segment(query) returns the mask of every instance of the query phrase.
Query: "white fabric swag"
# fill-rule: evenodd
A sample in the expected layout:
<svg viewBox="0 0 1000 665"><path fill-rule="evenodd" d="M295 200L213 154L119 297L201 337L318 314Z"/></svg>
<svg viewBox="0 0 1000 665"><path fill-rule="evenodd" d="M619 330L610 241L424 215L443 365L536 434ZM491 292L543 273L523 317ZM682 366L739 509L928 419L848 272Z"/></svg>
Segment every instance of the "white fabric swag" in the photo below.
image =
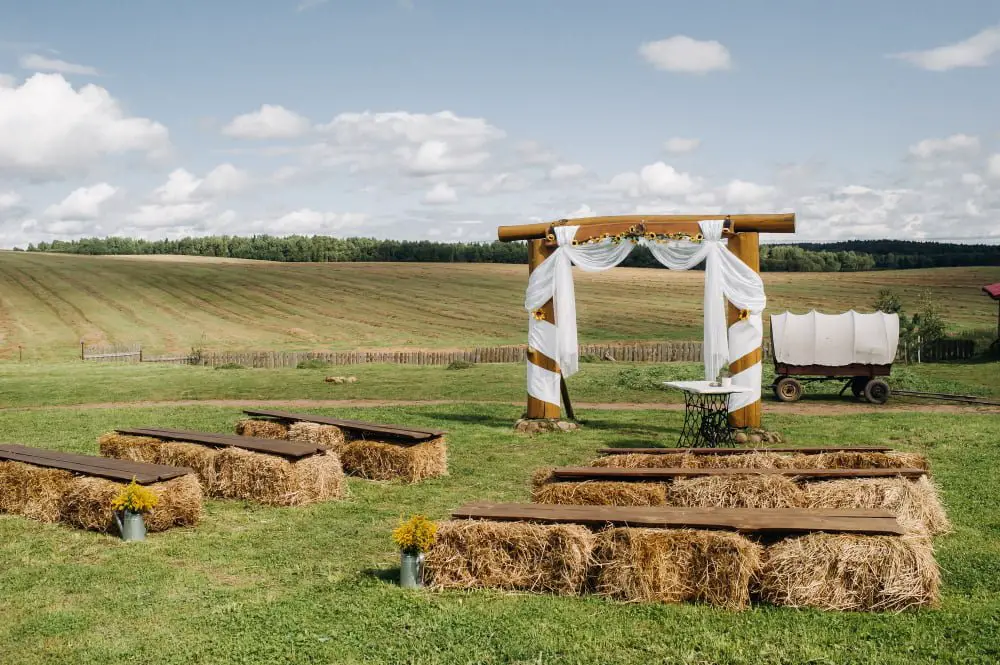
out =
<svg viewBox="0 0 1000 665"><path fill-rule="evenodd" d="M660 263L672 270L688 270L705 261L703 354L706 380L714 380L723 366L760 346L762 335L761 315L766 305L763 283L759 275L731 252L722 238L723 220L704 220L699 223L703 239L700 243L682 239L662 242L640 238L637 244L647 247ZM634 246L630 239L616 242L609 238L599 242L572 245L578 226L554 227L557 249L531 272L524 307L532 314L552 298L556 323L546 336L546 349L537 349L557 361L563 376L570 377L578 371L578 340L575 293L572 272L573 264L588 272L604 271L622 263ZM727 330L725 299L741 310L749 310L750 316ZM542 322L531 316L529 320L529 339L539 337L537 329ZM743 384L740 378L753 379L737 375L733 383ZM759 398L759 367L757 368L758 383L756 393ZM532 373L529 365L529 383Z"/></svg>

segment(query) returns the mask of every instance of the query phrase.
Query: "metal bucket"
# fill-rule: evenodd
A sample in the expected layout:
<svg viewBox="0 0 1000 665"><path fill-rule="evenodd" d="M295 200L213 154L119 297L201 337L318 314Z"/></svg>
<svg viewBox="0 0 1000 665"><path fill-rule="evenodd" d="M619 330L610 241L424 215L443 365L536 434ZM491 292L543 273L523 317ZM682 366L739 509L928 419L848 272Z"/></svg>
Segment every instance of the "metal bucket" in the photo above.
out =
<svg viewBox="0 0 1000 665"><path fill-rule="evenodd" d="M145 541L146 531L143 514L125 510L122 513L114 512L114 519L122 539L126 541Z"/></svg>
<svg viewBox="0 0 1000 665"><path fill-rule="evenodd" d="M401 587L410 589L422 587L422 581L424 553L410 554L403 552L401 554L400 577L400 583Z"/></svg>

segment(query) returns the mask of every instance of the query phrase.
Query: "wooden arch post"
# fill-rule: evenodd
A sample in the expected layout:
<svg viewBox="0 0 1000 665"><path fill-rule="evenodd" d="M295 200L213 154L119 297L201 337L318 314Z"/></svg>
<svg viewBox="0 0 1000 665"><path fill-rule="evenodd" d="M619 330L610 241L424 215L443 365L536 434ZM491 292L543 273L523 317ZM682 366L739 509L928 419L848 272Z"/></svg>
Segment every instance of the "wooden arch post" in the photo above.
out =
<svg viewBox="0 0 1000 665"><path fill-rule="evenodd" d="M756 272L760 273L759 244L759 233L795 233L795 217L794 213L777 214L713 215L629 215L575 219L563 219L555 222L498 227L498 239L503 242L527 241L529 253L529 274L556 249L550 239L553 235L553 227L571 225L579 227L574 239L580 243L601 236L627 233L639 229L644 233L667 234L683 233L694 234L700 232L699 221L713 219L725 221L724 237L728 237L728 248ZM755 401L728 414L730 425L739 428L761 426L761 404L759 396ZM527 419L548 419L560 417L560 404L535 398L528 394ZM730 363L730 370L734 375L752 368L762 362L762 346L743 354ZM529 364L554 373L560 372L557 361L528 345L527 360ZM550 300L538 311L548 322L555 323L554 303ZM727 320L730 327L739 320L739 310L729 305L727 312ZM568 401L564 383L563 387L563 401Z"/></svg>

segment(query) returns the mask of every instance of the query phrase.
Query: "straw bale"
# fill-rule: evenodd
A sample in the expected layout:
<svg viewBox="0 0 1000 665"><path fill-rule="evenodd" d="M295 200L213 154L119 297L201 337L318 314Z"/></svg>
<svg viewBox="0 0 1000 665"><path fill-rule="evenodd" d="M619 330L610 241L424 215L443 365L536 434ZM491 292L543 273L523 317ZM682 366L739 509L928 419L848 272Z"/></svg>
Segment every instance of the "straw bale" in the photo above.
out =
<svg viewBox="0 0 1000 665"><path fill-rule="evenodd" d="M447 475L447 448L443 437L439 437L426 442L407 446L371 440L360 440L350 441L340 449L340 456L345 470L348 474L372 480L397 480L408 483L414 483L429 478Z"/></svg>
<svg viewBox="0 0 1000 665"><path fill-rule="evenodd" d="M893 452L888 453L880 452L868 452L834 451L834 452L805 455L800 456L796 461L795 468L806 469L821 469L825 468L836 469L879 469L902 468L918 468L927 470L929 465L925 456L915 453Z"/></svg>
<svg viewBox="0 0 1000 665"><path fill-rule="evenodd" d="M873 536L815 533L809 535L782 540L766 548L758 592L761 599L777 605L847 611L901 611L911 607L936 605L939 601L940 573L929 538L917 536Z"/></svg>
<svg viewBox="0 0 1000 665"><path fill-rule="evenodd" d="M49 523L59 521L59 501L72 478L72 474L63 470L45 468L18 462L0 462L0 512L18 515Z"/></svg>
<svg viewBox="0 0 1000 665"><path fill-rule="evenodd" d="M216 459L215 482L210 488L209 494L224 498L245 499L270 505L283 506L304 505L321 501L343 498L348 494L340 459L333 451L310 456L294 462L289 461L278 456L252 452L233 447L220 450Z"/></svg>
<svg viewBox="0 0 1000 665"><path fill-rule="evenodd" d="M452 520L438 523L437 542L426 555L425 570L429 586L434 589L455 588L459 589L490 588L514 591L548 592L563 595L578 595L585 590L590 557L596 536L581 525L548 525L520 522L506 522L471 520Z"/></svg>
<svg viewBox="0 0 1000 665"><path fill-rule="evenodd" d="M193 443L173 441L165 441L155 438L124 435L109 433L99 438L99 449L103 456L135 461L183 467L188 467L194 470L204 487L210 491L215 485L217 458L220 451L205 445Z"/></svg>
<svg viewBox="0 0 1000 665"><path fill-rule="evenodd" d="M810 508L857 508L886 510L896 515L898 521L906 530L916 533L939 535L951 531L952 527L940 499L937 488L929 478L922 477L916 480L901 478L867 478L824 481L805 484L806 506Z"/></svg>
<svg viewBox="0 0 1000 665"><path fill-rule="evenodd" d="M700 601L730 609L743 609L749 604L751 583L759 573L763 548L737 533L689 529L653 529L624 527L608 529L598 534L594 550L591 577L592 589L599 595L630 602L651 601L669 602Z"/></svg>
<svg viewBox="0 0 1000 665"><path fill-rule="evenodd" d="M339 451L346 443L345 433L341 428L334 426L302 421L297 421L289 426L287 430L287 439L294 441L301 441L323 446Z"/></svg>
<svg viewBox="0 0 1000 665"><path fill-rule="evenodd" d="M260 438L277 439L288 439L289 427L282 422L260 419L246 418L238 421L235 430L238 435Z"/></svg>
<svg viewBox="0 0 1000 665"><path fill-rule="evenodd" d="M69 483L60 503L60 517L62 521L79 528L104 532L116 532L111 505L113 499L125 484L95 477L76 477ZM147 486L159 497L158 505L145 515L144 521L149 532L163 531L174 526L190 526L199 522L202 512L202 490L198 481L191 473L181 477Z"/></svg>
<svg viewBox="0 0 1000 665"><path fill-rule="evenodd" d="M552 477L555 467L548 466L537 468L532 474L530 482L532 490L536 490L549 483Z"/></svg>
<svg viewBox="0 0 1000 665"><path fill-rule="evenodd" d="M698 455L697 466L701 468L737 468L760 469L780 469L797 468L795 464L799 457L806 457L802 455L795 455L766 452L748 452L746 453L719 455Z"/></svg>
<svg viewBox="0 0 1000 665"><path fill-rule="evenodd" d="M698 466L697 456L687 453L672 453L655 454L641 453L635 453L608 455L597 458L591 462L591 466L598 467L633 468L694 468Z"/></svg>
<svg viewBox="0 0 1000 665"><path fill-rule="evenodd" d="M667 486L666 505L678 507L780 508L804 507L806 500L805 491L789 477L779 476L747 475L736 476L709 476L675 480Z"/></svg>
<svg viewBox="0 0 1000 665"><path fill-rule="evenodd" d="M647 506L664 505L666 497L666 486L662 483L617 482L613 481L585 481L581 482L557 482L542 484L534 489L532 499L535 503L550 504L599 505L618 506Z"/></svg>

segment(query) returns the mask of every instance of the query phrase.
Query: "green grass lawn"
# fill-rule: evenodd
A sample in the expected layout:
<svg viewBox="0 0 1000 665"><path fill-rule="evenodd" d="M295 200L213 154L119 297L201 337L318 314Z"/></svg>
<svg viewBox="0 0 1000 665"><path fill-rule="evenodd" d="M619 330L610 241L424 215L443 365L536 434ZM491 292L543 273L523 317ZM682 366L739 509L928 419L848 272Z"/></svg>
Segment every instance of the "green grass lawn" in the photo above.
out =
<svg viewBox="0 0 1000 665"><path fill-rule="evenodd" d="M353 398L459 400L455 403L371 408L308 409L314 412L448 429L450 476L408 486L349 479L349 500L296 508L273 508L235 501L207 500L204 520L196 527L153 534L142 544L12 516L0 516L0 664L214 663L761 663L996 663L1000 657L1000 515L996 509L1000 472L1000 419L996 414L879 412L805 417L769 410L764 422L796 444L855 443L887 444L927 454L956 531L934 541L943 574L943 606L895 615L823 612L759 606L737 614L699 605L626 604L598 599L490 592L409 592L396 585L398 558L389 536L398 519L418 511L438 520L467 500L528 500L530 473L539 466L587 462L597 447L671 444L680 432L681 412L582 410L580 432L526 438L511 431L524 393L522 365L492 365L457 371L426 367L359 366L332 371L358 375L360 383L335 387L322 382L323 370L214 370L209 368L80 365L0 365L0 404L0 440L97 454L97 436L116 427L149 425L231 432L241 409L206 405L147 407L127 403L145 400ZM570 384L577 401L655 402L677 397L654 387L659 380L698 373L695 365L635 365L587 363ZM929 365L907 368L900 380L998 394L998 363L966 366ZM64 405L119 401L113 408L82 409Z"/></svg>
<svg viewBox="0 0 1000 665"><path fill-rule="evenodd" d="M207 515L198 527L153 534L145 544L125 544L115 538L9 516L0 516L0 639L5 663L374 663L991 663L1000 658L1000 516L995 509L1000 460L1000 420L994 415L880 414L846 417L770 416L767 423L800 444L846 441L888 444L928 454L957 532L935 541L944 579L942 608L892 615L823 612L759 606L738 614L696 605L625 604L597 599L477 592L410 592L396 585L398 558L388 537L398 518L418 511L439 519L463 502L476 499L527 500L529 473L540 465L584 463L599 445L656 444L676 438L681 413L588 411L579 433L522 438L509 428L520 411L514 406L441 405L337 411L345 416L443 427L449 430L450 476L409 486L350 479L350 500L300 508L269 508L233 501L207 500ZM194 407L0 412L4 440L95 454L97 435L113 427L152 424L229 432L239 415L238 408Z"/></svg>
<svg viewBox="0 0 1000 665"><path fill-rule="evenodd" d="M448 370L440 366L384 365L370 364L307 370L289 369L252 369L232 370L201 367L146 364L116 365L78 362L46 364L24 363L0 363L0 407L148 401L222 399L329 399L523 401L525 392L525 370L523 364L481 364L465 370ZM580 372L568 380L572 400L584 402L626 402L649 403L682 401L680 392L662 388L662 381L703 378L699 363L640 364L600 362L582 363ZM927 364L895 367L889 383L895 388L1000 397L1000 362L972 364ZM841 388L839 383L808 384L804 400L834 394ZM326 375L357 376L359 381L353 384L325 384ZM764 383L768 386L773 377L773 366L764 363ZM765 400L772 396L765 390Z"/></svg>

